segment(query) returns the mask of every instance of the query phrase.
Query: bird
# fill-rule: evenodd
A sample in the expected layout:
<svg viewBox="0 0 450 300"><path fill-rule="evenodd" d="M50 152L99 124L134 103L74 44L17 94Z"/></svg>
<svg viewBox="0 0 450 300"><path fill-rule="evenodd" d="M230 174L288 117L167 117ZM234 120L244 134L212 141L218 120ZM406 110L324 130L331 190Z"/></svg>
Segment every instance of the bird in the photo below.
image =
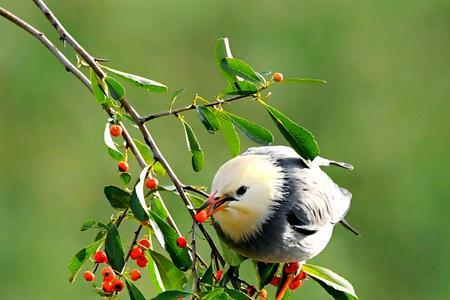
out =
<svg viewBox="0 0 450 300"><path fill-rule="evenodd" d="M347 229L359 235L344 219L350 207L352 195L349 191L337 185L320 167L334 165L350 170L354 167L347 163L330 160L317 156L311 161L302 157L292 148L285 146L262 146L251 148L226 162L219 168L212 181L210 196L200 209L205 209L221 239L232 249L242 256L264 263L280 263L303 262L316 256L324 250L331 238L335 224L342 223Z"/></svg>

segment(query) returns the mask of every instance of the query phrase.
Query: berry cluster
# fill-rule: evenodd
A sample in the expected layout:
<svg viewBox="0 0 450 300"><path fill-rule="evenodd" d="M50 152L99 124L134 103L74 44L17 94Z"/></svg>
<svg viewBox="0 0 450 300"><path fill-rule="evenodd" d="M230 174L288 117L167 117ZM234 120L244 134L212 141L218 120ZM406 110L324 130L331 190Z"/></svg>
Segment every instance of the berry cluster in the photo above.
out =
<svg viewBox="0 0 450 300"><path fill-rule="evenodd" d="M135 247L131 250L130 255L131 260L135 260L137 265L142 268L146 267L148 263L148 260L145 254L146 250L150 249L151 245L150 241L147 239L141 239Z"/></svg>
<svg viewBox="0 0 450 300"><path fill-rule="evenodd" d="M300 265L296 262L292 263L289 263L285 265L283 269L283 273L286 275L295 276L292 280L289 285L289 289L294 290L298 288L302 285L302 280L306 278L307 274L306 273L302 271L298 272L299 266ZM279 276L274 276L271 281L271 285L275 286L279 286L281 281L281 277Z"/></svg>

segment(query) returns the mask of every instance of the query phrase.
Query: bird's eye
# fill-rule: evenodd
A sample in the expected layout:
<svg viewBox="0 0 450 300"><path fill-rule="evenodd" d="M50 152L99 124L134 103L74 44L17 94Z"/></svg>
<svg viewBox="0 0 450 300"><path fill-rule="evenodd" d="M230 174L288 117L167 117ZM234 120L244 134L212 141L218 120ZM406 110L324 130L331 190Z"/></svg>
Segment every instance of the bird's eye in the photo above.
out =
<svg viewBox="0 0 450 300"><path fill-rule="evenodd" d="M240 196L241 196L245 194L248 188L246 186L242 186L238 188L236 192L237 195Z"/></svg>

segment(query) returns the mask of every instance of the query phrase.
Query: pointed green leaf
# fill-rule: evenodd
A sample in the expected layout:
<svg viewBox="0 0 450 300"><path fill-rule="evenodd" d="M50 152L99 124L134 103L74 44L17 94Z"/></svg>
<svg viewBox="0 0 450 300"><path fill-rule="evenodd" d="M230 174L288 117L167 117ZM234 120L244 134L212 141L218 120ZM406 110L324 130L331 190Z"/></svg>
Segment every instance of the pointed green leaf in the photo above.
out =
<svg viewBox="0 0 450 300"><path fill-rule="evenodd" d="M245 135L249 138L255 142L263 145L267 145L273 142L273 137L270 131L263 127L239 116L232 114L228 112L222 111L221 113L228 117L241 133Z"/></svg>
<svg viewBox="0 0 450 300"><path fill-rule="evenodd" d="M105 244L105 250L109 263L114 270L121 272L125 263L124 258L124 252L122 239L116 225L112 224L108 233L106 237Z"/></svg>
<svg viewBox="0 0 450 300"><path fill-rule="evenodd" d="M71 275L69 279L69 282L73 283L79 271L84 263L99 249L102 244L104 240L102 239L101 239L87 246L76 253L71 259L68 266L69 270L71 273Z"/></svg>
<svg viewBox="0 0 450 300"><path fill-rule="evenodd" d="M102 222L95 220L86 220L82 225L80 229L80 231L85 231L91 229L96 229L109 230L109 229L108 225L107 225Z"/></svg>
<svg viewBox="0 0 450 300"><path fill-rule="evenodd" d="M150 166L146 166L140 173L139 180L136 185L131 195L130 207L135 217L141 222L149 220L149 214L147 205L145 201L144 188L145 179L147 178L147 174Z"/></svg>
<svg viewBox="0 0 450 300"><path fill-rule="evenodd" d="M148 265L148 269L151 280L153 283L157 293L161 293L165 291L166 289L162 280L161 275L159 271L155 262L150 254L146 254L146 258L147 257L149 262Z"/></svg>
<svg viewBox="0 0 450 300"><path fill-rule="evenodd" d="M234 300L250 300L253 298L251 298L245 294L239 291L233 289L227 288L226 289L225 287L224 292Z"/></svg>
<svg viewBox="0 0 450 300"><path fill-rule="evenodd" d="M121 181L125 184L123 185L128 185L131 180L131 174L129 173L121 173L120 176Z"/></svg>
<svg viewBox="0 0 450 300"><path fill-rule="evenodd" d="M154 197L151 204L151 211L155 212L161 219L166 220L168 216L168 213L160 197Z"/></svg>
<svg viewBox="0 0 450 300"><path fill-rule="evenodd" d="M130 300L145 300L145 296L143 294L135 284L126 277L124 277L128 290L130 298Z"/></svg>
<svg viewBox="0 0 450 300"><path fill-rule="evenodd" d="M354 300L358 299L353 287L348 281L339 275L330 270L323 267L308 264L304 264L301 270L306 273L313 279L317 282L331 295L338 300Z"/></svg>
<svg viewBox="0 0 450 300"><path fill-rule="evenodd" d="M105 81L108 87L109 92L111 96L114 100L120 101L125 95L125 90L119 81L115 80L116 79L109 77L107 77L106 76Z"/></svg>
<svg viewBox="0 0 450 300"><path fill-rule="evenodd" d="M157 161L153 166L153 170L156 174L160 176L164 176L166 174L166 170L165 169L159 161Z"/></svg>
<svg viewBox="0 0 450 300"><path fill-rule="evenodd" d="M130 205L130 194L116 186L111 185L109 186L105 186L104 191L104 193L106 197L110 203L113 208L120 209L124 209L129 207Z"/></svg>
<svg viewBox="0 0 450 300"><path fill-rule="evenodd" d="M193 294L181 291L167 291L157 295L156 297L152 298L152 300L173 300L182 299L184 300L191 299L192 295Z"/></svg>
<svg viewBox="0 0 450 300"><path fill-rule="evenodd" d="M107 98L107 97L105 94L105 93L100 84L100 81L98 77L95 73L91 67L90 69L90 79L92 90L92 92L98 104L102 104L106 102Z"/></svg>
<svg viewBox="0 0 450 300"><path fill-rule="evenodd" d="M223 58L221 61L221 67L223 71L231 75L237 76L237 82L239 77L256 85L260 85L264 83L264 79L259 75L255 71L248 63L239 59L235 58Z"/></svg>
<svg viewBox="0 0 450 300"><path fill-rule="evenodd" d="M208 131L210 133L214 133L218 130L220 129L220 123L216 116L211 108L202 106L197 106L197 114L199 119Z"/></svg>
<svg viewBox="0 0 450 300"><path fill-rule="evenodd" d="M233 157L238 155L240 152L240 140L232 122L227 118L219 114L216 116L218 116L221 126L221 130L225 138L227 146L228 146L230 152Z"/></svg>
<svg viewBox="0 0 450 300"><path fill-rule="evenodd" d="M161 254L152 250L148 250L159 271L160 276L165 288L168 290L172 290L183 289L183 285L187 282L187 280L183 272L178 269L171 261Z"/></svg>
<svg viewBox="0 0 450 300"><path fill-rule="evenodd" d="M104 141L106 145L108 148L108 152L110 156L114 159L118 161L124 160L124 154L120 151L119 151L110 134L110 127L109 129L110 123L108 123L110 122L106 123L104 133Z"/></svg>
<svg viewBox="0 0 450 300"><path fill-rule="evenodd" d="M264 103L264 106L282 134L289 143L298 154L305 159L312 160L319 154L319 148L317 143L312 133L307 130L294 122L286 116L276 109Z"/></svg>
<svg viewBox="0 0 450 300"><path fill-rule="evenodd" d="M150 165L151 164L153 163L153 154L151 150L147 145L136 139L133 139L134 142L140 153L144 159L146 163Z"/></svg>
<svg viewBox="0 0 450 300"><path fill-rule="evenodd" d="M269 284L276 273L278 269L279 265L278 263L266 263L258 262L254 261L257 272L257 276L259 285L259 289L261 289L268 284Z"/></svg>
<svg viewBox="0 0 450 300"><path fill-rule="evenodd" d="M199 143L190 125L188 124L183 120L182 119L183 128L184 126L186 140L189 151L192 153L192 166L194 170L194 171L198 172L199 171L203 168L204 164L204 155Z"/></svg>
<svg viewBox="0 0 450 300"><path fill-rule="evenodd" d="M235 81L237 81L236 80L235 76L231 75L223 70L222 71L221 64L222 59L227 58L231 58L233 57L231 51L228 38L221 38L219 39L218 39L215 45L215 56L217 65L219 69L226 79L228 81L231 83Z"/></svg>
<svg viewBox="0 0 450 300"><path fill-rule="evenodd" d="M220 241L224 259L229 265L234 266L239 266L243 261L247 259L248 258L243 257L233 250L221 240Z"/></svg>
<svg viewBox="0 0 450 300"><path fill-rule="evenodd" d="M107 67L103 66L104 68L123 79L137 86L145 89L149 91L156 92L160 93L165 92L168 90L167 86L163 84L150 79L145 78L137 75L127 73Z"/></svg>
<svg viewBox="0 0 450 300"><path fill-rule="evenodd" d="M312 78L286 78L284 79L283 79L282 83L297 83L314 84L324 84L328 83L324 80Z"/></svg>
<svg viewBox="0 0 450 300"><path fill-rule="evenodd" d="M224 95L225 94L230 95L249 95L256 94L258 91L258 87L252 83L244 81L235 81L231 83L223 90Z"/></svg>
<svg viewBox="0 0 450 300"><path fill-rule="evenodd" d="M181 88L183 89L180 89L176 91L172 94L170 104L169 111L171 111L175 102L180 94L185 90L185 88Z"/></svg>
<svg viewBox="0 0 450 300"><path fill-rule="evenodd" d="M213 285L213 272L212 263L206 270L200 280L201 280L201 282L211 285Z"/></svg>
<svg viewBox="0 0 450 300"><path fill-rule="evenodd" d="M187 248L182 248L178 247L176 240L177 240L178 236L177 232L168 224L155 213L151 211L150 213L152 218L158 226L160 230L161 230L163 234L164 242L163 248L168 252L173 262L180 270L185 271L189 269L192 265L192 261Z"/></svg>

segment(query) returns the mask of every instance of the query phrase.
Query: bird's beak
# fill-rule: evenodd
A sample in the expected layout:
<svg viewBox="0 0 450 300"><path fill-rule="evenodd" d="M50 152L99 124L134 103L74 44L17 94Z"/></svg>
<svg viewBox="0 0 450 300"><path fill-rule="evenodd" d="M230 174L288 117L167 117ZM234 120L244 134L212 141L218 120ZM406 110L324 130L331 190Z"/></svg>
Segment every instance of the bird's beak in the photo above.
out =
<svg viewBox="0 0 450 300"><path fill-rule="evenodd" d="M208 217L209 217L215 213L225 208L224 204L229 200L226 196L216 197L216 193L212 193L205 203L198 209L201 210L206 209L207 213Z"/></svg>

